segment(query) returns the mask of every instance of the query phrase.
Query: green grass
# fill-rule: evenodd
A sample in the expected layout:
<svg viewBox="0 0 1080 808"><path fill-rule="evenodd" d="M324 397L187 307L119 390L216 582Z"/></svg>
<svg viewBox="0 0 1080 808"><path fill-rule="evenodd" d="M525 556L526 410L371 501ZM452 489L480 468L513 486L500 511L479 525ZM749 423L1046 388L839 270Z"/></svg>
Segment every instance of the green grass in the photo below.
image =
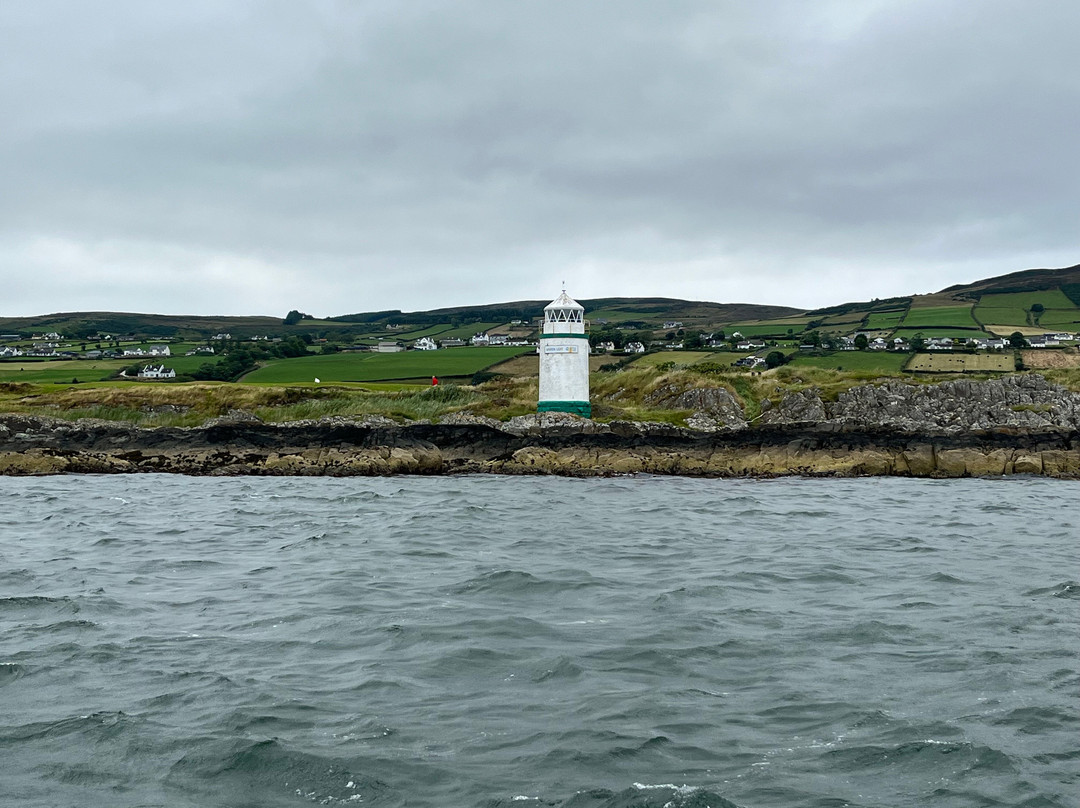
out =
<svg viewBox="0 0 1080 808"><path fill-rule="evenodd" d="M891 330L899 326L904 317L905 311L896 311L892 312L877 312L871 313L867 316L865 328L873 330Z"/></svg>
<svg viewBox="0 0 1080 808"><path fill-rule="evenodd" d="M982 295L975 312L980 321L989 325L1008 325L1042 327L1066 326L1080 323L1080 311L1066 295L1058 289L1031 292ZM1031 306L1038 303L1043 305L1044 311L1038 315L1030 314Z"/></svg>
<svg viewBox="0 0 1080 808"><path fill-rule="evenodd" d="M650 321L654 318L650 313L642 312L631 312L615 309L601 309L587 312L585 317L595 325L598 319L606 319L610 325L628 321Z"/></svg>
<svg viewBox="0 0 1080 808"><path fill-rule="evenodd" d="M826 320L821 320L821 327L834 331L838 330L842 332L851 331L862 327L862 317L852 320L848 315L841 317L831 317Z"/></svg>
<svg viewBox="0 0 1080 808"><path fill-rule="evenodd" d="M722 328L724 332L729 338L736 331L740 332L744 337L760 337L765 336L786 337L789 328L794 334L798 334L804 330L805 325L783 323L761 324L733 325Z"/></svg>
<svg viewBox="0 0 1080 808"><path fill-rule="evenodd" d="M1075 309L1070 311L1054 310L1048 310L1042 313L1038 321L1040 327L1044 327L1048 330L1061 330L1076 331L1080 326L1080 309Z"/></svg>
<svg viewBox="0 0 1080 808"><path fill-rule="evenodd" d="M975 314L981 322L987 325L1011 325L1024 326L1028 325L1028 315L1026 311L1020 308L992 307L984 307L980 306L975 309Z"/></svg>
<svg viewBox="0 0 1080 808"><path fill-rule="evenodd" d="M887 374L899 374L908 358L908 354L904 354L881 351L842 351L822 356L802 355L795 356L785 367L799 368L804 366L832 370L841 369L845 371L876 371Z"/></svg>
<svg viewBox="0 0 1080 808"><path fill-rule="evenodd" d="M504 324L503 322L487 322L483 323L474 323L450 329L439 334L440 339L444 339L455 338L468 340L474 335L488 330Z"/></svg>
<svg viewBox="0 0 1080 808"><path fill-rule="evenodd" d="M966 327L979 328L978 324L972 315L972 307L968 305L944 306L911 309L904 319L902 324L905 329L912 328L943 327Z"/></svg>
<svg viewBox="0 0 1080 808"><path fill-rule="evenodd" d="M47 361L6 362L0 363L0 382L57 383L69 383L76 377L81 381L101 381L129 363L113 361L65 360Z"/></svg>
<svg viewBox="0 0 1080 808"><path fill-rule="evenodd" d="M991 335L978 329L965 329L942 327L927 327L925 328L904 328L898 329L894 332L895 336L909 340L919 334L926 338L937 337L945 337L966 339L987 338Z"/></svg>
<svg viewBox="0 0 1080 808"><path fill-rule="evenodd" d="M272 361L243 377L243 382L270 383L310 382L316 377L325 382L364 381L423 378L432 376L445 377L465 377L503 360L534 350L520 347L464 347L434 351L413 351L383 354L375 353L343 353Z"/></svg>
<svg viewBox="0 0 1080 808"><path fill-rule="evenodd" d="M453 328L448 324L438 324L440 325L430 326L409 330L393 330L385 329L376 334L364 335L368 338L375 339L397 339L409 341L415 340L425 336L434 336L438 335L441 338L446 338L446 334Z"/></svg>
<svg viewBox="0 0 1080 808"><path fill-rule="evenodd" d="M436 418L450 409L458 409L481 400L481 396L471 389L450 384L431 387L405 389L395 392L373 392L335 396L306 400L292 404L260 407L254 413L267 422L283 422L332 416L350 417L371 414L378 414L415 420Z"/></svg>
<svg viewBox="0 0 1080 808"><path fill-rule="evenodd" d="M1045 309L1077 309L1074 303L1059 289L1017 293L991 294L983 295L980 299L978 304L979 308L1018 308L1024 310L1029 310L1033 304L1039 303L1043 305Z"/></svg>

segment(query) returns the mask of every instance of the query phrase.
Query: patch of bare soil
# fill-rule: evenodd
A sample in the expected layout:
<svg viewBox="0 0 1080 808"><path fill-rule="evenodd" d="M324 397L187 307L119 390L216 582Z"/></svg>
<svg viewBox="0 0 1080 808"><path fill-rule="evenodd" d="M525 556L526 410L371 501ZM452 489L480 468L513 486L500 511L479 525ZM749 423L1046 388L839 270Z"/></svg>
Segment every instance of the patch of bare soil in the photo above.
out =
<svg viewBox="0 0 1080 808"><path fill-rule="evenodd" d="M1024 366L1030 368L1067 368L1080 367L1080 352L1075 348L1066 348L1062 349L1034 349L1021 351Z"/></svg>

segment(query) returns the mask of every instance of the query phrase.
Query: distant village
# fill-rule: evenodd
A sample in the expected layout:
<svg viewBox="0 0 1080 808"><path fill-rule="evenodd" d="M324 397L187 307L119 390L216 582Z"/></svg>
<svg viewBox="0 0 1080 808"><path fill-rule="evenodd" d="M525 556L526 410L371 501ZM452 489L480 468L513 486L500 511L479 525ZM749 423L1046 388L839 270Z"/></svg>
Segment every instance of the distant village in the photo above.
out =
<svg viewBox="0 0 1080 808"><path fill-rule="evenodd" d="M1007 338L976 337L968 339L953 337L903 338L882 336L880 331L861 330L842 336L815 331L801 333L792 340L782 341L746 336L738 330L708 332L685 328L682 321L664 321L660 329L627 331L638 338L614 340L606 336L620 333L621 327L601 318L592 322L590 353L632 356L648 352L702 349L746 354L730 363L735 367L756 370L769 366L768 349L781 346L792 355L857 351L911 353L916 352L999 352L1016 348L1053 348L1080 343L1080 334L1057 332ZM200 345L174 338L157 342L133 333L122 335L98 333L74 341L55 331L30 335L0 334L0 360L133 360L133 365L119 372L119 378L151 380L173 379L178 375L168 360L174 356L172 345L179 343L189 346L183 356L202 356L210 360L234 350L246 343L271 346L290 338L270 334L236 337L227 332L213 334ZM408 351L433 351L469 347L537 347L536 326L529 320L515 320L496 329L478 331L468 338L423 336L410 340L390 337L353 345L321 338L311 340L311 348L322 351L392 353ZM386 331L400 331L408 326L386 325Z"/></svg>

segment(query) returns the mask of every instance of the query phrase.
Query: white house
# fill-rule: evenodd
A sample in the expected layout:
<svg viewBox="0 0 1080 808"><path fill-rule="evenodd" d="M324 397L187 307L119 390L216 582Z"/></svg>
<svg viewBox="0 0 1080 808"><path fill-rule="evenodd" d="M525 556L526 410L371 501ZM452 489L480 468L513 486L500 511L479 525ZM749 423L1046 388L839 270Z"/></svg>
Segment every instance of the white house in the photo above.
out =
<svg viewBox="0 0 1080 808"><path fill-rule="evenodd" d="M176 374L175 370L171 368L167 368L163 365L154 366L152 365L146 365L138 374L138 378L175 378Z"/></svg>
<svg viewBox="0 0 1080 808"><path fill-rule="evenodd" d="M441 348L461 347L467 345L464 340L457 338L448 338L440 341Z"/></svg>
<svg viewBox="0 0 1080 808"><path fill-rule="evenodd" d="M22 356L24 352L16 347L6 347L0 347L0 357L4 357L6 358Z"/></svg>
<svg viewBox="0 0 1080 808"><path fill-rule="evenodd" d="M746 367L753 369L766 366L766 361L764 358L756 356L749 356L741 358L733 363L733 366Z"/></svg>
<svg viewBox="0 0 1080 808"><path fill-rule="evenodd" d="M668 330L684 327L682 321L666 321L663 325L663 329Z"/></svg>
<svg viewBox="0 0 1080 808"><path fill-rule="evenodd" d="M477 333L470 339L470 343L474 346L488 346L490 343L490 337L485 333Z"/></svg>
<svg viewBox="0 0 1080 808"><path fill-rule="evenodd" d="M623 349L625 353L629 353L642 354L646 352L646 349L643 343L635 341L626 343Z"/></svg>
<svg viewBox="0 0 1080 808"><path fill-rule="evenodd" d="M376 352L383 353L390 353L403 351L404 347L395 341L380 341L376 348Z"/></svg>
<svg viewBox="0 0 1080 808"><path fill-rule="evenodd" d="M148 347L146 353L150 356L160 357L161 356L171 356L171 351L168 345L153 345Z"/></svg>
<svg viewBox="0 0 1080 808"><path fill-rule="evenodd" d="M423 350L428 351L433 350L437 350L438 346L432 338L428 337L421 337L415 341L413 348L416 350Z"/></svg>

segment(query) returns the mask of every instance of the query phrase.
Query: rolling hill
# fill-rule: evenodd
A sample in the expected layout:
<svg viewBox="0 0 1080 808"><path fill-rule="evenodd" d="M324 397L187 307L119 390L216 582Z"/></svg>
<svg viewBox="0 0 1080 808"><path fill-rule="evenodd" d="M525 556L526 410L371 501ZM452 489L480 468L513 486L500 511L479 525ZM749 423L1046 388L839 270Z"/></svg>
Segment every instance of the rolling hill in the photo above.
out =
<svg viewBox="0 0 1080 808"><path fill-rule="evenodd" d="M1012 329L1080 330L1080 269L1079 265L1060 269L1031 269L948 287L935 294L845 303L806 311L784 306L721 303L664 298L611 297L580 300L594 328L636 329L662 335L675 322L683 329L710 332L723 329L748 336L792 340L811 330L840 336L862 330L881 335L972 336L1009 333ZM297 335L343 343L370 344L381 339L415 340L421 336L466 338L477 331L514 328L520 337L533 330L547 300L528 300L408 312L393 310L354 313L322 319L305 318L290 326L277 317L190 316L105 312L69 312L26 317L0 317L0 333L22 336L56 330L70 340L85 340L99 333L148 339L176 339L200 342L225 332L240 340L258 336L283 337Z"/></svg>

